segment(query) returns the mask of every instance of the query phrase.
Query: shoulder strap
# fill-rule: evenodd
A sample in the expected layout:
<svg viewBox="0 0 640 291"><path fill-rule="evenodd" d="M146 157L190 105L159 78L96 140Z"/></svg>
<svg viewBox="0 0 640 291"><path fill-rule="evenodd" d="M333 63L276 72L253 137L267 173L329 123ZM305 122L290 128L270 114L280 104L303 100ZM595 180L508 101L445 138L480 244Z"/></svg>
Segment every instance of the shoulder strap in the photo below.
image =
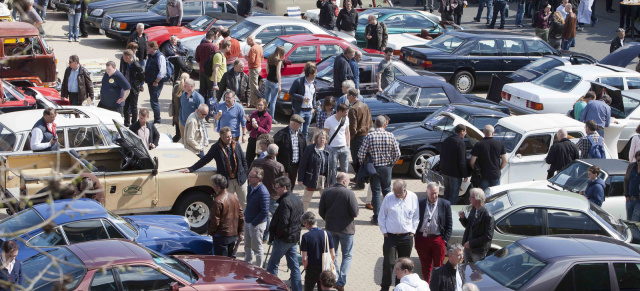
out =
<svg viewBox="0 0 640 291"><path fill-rule="evenodd" d="M324 253L328 253L329 251L328 245L329 247L328 241L328 237L326 229L324 232L325 240Z"/></svg>
<svg viewBox="0 0 640 291"><path fill-rule="evenodd" d="M328 144L329 146L334 139L343 125L344 125L345 121L345 118L347 117L343 117L338 127L330 139Z"/></svg>

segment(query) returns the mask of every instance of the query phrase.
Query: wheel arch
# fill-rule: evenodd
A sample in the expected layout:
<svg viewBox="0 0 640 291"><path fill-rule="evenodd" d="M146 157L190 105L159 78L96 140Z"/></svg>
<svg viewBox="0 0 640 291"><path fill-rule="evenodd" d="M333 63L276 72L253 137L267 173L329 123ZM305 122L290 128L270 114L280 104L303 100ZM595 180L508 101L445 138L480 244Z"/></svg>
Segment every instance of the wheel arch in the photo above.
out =
<svg viewBox="0 0 640 291"><path fill-rule="evenodd" d="M209 186L199 185L201 186L196 186L185 189L175 200L171 210L175 211L177 206L178 206L180 201L181 201L187 197L192 193L195 192L203 192L210 195L214 193L213 187Z"/></svg>
<svg viewBox="0 0 640 291"><path fill-rule="evenodd" d="M464 66L466 67L461 67L455 70L452 75L449 81L451 84L454 80L455 75L461 71L467 71L472 74L473 78L477 80L476 72L473 68Z"/></svg>

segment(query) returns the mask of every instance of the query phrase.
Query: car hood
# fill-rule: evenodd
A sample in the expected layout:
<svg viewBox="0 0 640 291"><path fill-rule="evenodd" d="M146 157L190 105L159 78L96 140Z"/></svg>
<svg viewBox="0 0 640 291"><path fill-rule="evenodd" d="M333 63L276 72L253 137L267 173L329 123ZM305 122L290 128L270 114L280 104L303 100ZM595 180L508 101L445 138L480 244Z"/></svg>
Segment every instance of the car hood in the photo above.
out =
<svg viewBox="0 0 640 291"><path fill-rule="evenodd" d="M159 19L163 20L166 18L151 11L145 9L145 10L130 12L115 13L107 14L115 21L125 22L129 23L136 22L136 23L140 22L144 23L146 21L150 21Z"/></svg>
<svg viewBox="0 0 640 291"><path fill-rule="evenodd" d="M263 269L239 260L235 260L227 257L217 256L191 255L187 256L175 256L187 264L199 274L199 280L193 285L218 284L225 284L227 290L254 290L258 289L281 290L289 290L287 287L279 278Z"/></svg>
<svg viewBox="0 0 640 291"><path fill-rule="evenodd" d="M393 133L397 140L400 144L400 146L404 146L416 144L425 144L432 140L440 141L444 132L431 130L424 126L422 122L416 123L405 124L390 131ZM445 133L447 137L450 134Z"/></svg>
<svg viewBox="0 0 640 291"><path fill-rule="evenodd" d="M183 216L175 215L136 215L134 216L126 216L125 218L131 219L134 222L141 226L145 225L149 225L158 226L169 229L172 229L180 231L190 231L189 223L185 219Z"/></svg>
<svg viewBox="0 0 640 291"><path fill-rule="evenodd" d="M199 35L203 35L207 32L197 32L187 28L184 26L155 26L157 27L152 27L144 30L148 37L149 41L153 41L156 38L162 36L167 36L175 35L181 38L190 37L195 35L195 34Z"/></svg>
<svg viewBox="0 0 640 291"><path fill-rule="evenodd" d="M134 0L107 0L105 1L93 2L89 4L88 9L102 9L108 11L113 11L124 8L136 9L137 8L146 8L146 4L144 1Z"/></svg>
<svg viewBox="0 0 640 291"><path fill-rule="evenodd" d="M474 263L470 263L465 266L465 273L466 281L475 284L479 290L485 290L500 291L507 290L511 291L512 289L505 287L491 278L485 274L477 267L476 267Z"/></svg>
<svg viewBox="0 0 640 291"><path fill-rule="evenodd" d="M608 55L600 61L600 64L610 65L622 67L625 67L639 55L640 55L640 43L635 42L628 44Z"/></svg>

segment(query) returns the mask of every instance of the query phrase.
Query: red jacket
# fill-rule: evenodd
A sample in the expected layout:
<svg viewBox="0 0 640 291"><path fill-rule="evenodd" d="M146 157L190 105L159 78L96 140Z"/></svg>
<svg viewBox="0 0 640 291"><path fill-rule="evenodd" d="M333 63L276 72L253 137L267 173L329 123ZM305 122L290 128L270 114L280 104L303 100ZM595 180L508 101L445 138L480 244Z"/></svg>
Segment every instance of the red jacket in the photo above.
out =
<svg viewBox="0 0 640 291"><path fill-rule="evenodd" d="M246 127L250 132L250 138L257 139L260 135L265 134L269 134L271 131L272 122L272 118L266 109L263 116L261 117L258 116L258 112L257 110L253 112L250 117L250 120L246 122ZM258 123L258 128L254 128L251 121L254 117Z"/></svg>
<svg viewBox="0 0 640 291"><path fill-rule="evenodd" d="M204 73L204 67L203 63L207 61L210 57L210 56L218 51L218 49L213 43L206 41L200 44L196 49L195 54L195 60L199 65L199 69L200 73Z"/></svg>

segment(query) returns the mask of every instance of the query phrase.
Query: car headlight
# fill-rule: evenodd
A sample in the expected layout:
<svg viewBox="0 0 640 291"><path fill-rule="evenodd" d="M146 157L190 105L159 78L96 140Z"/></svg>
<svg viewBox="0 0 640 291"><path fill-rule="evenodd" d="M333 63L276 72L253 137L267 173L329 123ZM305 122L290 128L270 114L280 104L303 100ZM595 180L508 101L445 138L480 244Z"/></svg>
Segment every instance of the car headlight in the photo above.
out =
<svg viewBox="0 0 640 291"><path fill-rule="evenodd" d="M101 16L103 13L103 9L96 9L92 11L90 15L93 16Z"/></svg>
<svg viewBox="0 0 640 291"><path fill-rule="evenodd" d="M112 24L112 28L118 30L125 30L127 28L127 24L123 22L115 21Z"/></svg>

